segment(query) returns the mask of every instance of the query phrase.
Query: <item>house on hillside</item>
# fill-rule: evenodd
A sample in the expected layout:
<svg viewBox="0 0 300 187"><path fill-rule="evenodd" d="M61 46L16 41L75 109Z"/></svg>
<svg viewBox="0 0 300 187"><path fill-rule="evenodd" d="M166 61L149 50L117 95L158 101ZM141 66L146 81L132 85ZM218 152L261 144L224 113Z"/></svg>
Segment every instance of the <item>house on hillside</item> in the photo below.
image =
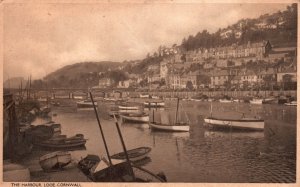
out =
<svg viewBox="0 0 300 187"><path fill-rule="evenodd" d="M147 79L148 83L153 83L154 82L161 81L162 78L161 78L160 74L154 74L152 75L148 75Z"/></svg>
<svg viewBox="0 0 300 187"><path fill-rule="evenodd" d="M297 68L296 59L295 61L289 64L285 64L280 66L277 70L277 82L297 82Z"/></svg>
<svg viewBox="0 0 300 187"><path fill-rule="evenodd" d="M109 78L103 78L99 80L99 88L105 88L113 86L114 82L115 84L114 80L113 80Z"/></svg>
<svg viewBox="0 0 300 187"><path fill-rule="evenodd" d="M168 62L166 61L161 61L160 64L160 77L162 78L166 78L168 74Z"/></svg>
<svg viewBox="0 0 300 187"><path fill-rule="evenodd" d="M211 82L210 87L213 88L217 87L222 86L227 82L229 81L230 73L226 70L222 70L218 71L214 70L210 72L210 76Z"/></svg>

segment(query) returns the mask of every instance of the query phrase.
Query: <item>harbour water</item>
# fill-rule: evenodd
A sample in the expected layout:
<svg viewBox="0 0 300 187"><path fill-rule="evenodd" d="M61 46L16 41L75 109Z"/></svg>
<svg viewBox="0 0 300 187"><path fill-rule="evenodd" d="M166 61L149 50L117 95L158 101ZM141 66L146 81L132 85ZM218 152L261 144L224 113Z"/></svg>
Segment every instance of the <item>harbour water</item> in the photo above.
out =
<svg viewBox="0 0 300 187"><path fill-rule="evenodd" d="M147 146L153 148L149 155L150 159L146 160L143 167L157 173L163 170L169 182L211 182L215 183L236 182L262 182L266 183L281 182L296 182L296 120L297 114L296 107L291 106L264 104L266 105L251 105L247 103L224 103L212 102L212 115L217 117L236 118L241 117L242 113L250 117L256 116L265 119L265 130L262 132L249 132L211 131L203 126L203 118L210 115L210 102L182 101L180 105L181 118L188 116L191 123L190 132L176 133L153 131L149 129L148 124L142 124L120 123L121 130L124 138L127 149L130 149L142 146ZM94 154L106 156L105 150L95 115L93 109L77 109L75 105L68 106L54 107L52 113L58 114L51 118L62 125L62 134L71 135L79 133L83 134L88 140L86 144L86 150L73 151L71 156L77 160L89 154ZM100 104L98 111L108 145L110 155L123 151L117 131L114 120L110 119L103 119L100 115L104 112ZM165 110L175 114L176 101L167 101ZM156 110L156 115L160 112ZM40 123L39 120L34 123Z"/></svg>

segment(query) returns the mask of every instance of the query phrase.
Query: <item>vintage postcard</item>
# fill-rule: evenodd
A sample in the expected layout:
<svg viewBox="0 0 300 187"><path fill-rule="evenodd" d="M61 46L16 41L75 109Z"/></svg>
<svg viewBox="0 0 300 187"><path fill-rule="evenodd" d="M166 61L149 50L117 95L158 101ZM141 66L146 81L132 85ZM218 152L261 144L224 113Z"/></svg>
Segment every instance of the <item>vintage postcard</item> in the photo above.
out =
<svg viewBox="0 0 300 187"><path fill-rule="evenodd" d="M14 187L58 187L98 185L125 186L142 183L180 185L188 183L194 186L205 185L263 185L275 186L282 184L297 186L297 120L297 73L298 1L217 1L211 2L193 1L117 1L3 1L1 3L2 53L3 88L2 107L2 185Z"/></svg>

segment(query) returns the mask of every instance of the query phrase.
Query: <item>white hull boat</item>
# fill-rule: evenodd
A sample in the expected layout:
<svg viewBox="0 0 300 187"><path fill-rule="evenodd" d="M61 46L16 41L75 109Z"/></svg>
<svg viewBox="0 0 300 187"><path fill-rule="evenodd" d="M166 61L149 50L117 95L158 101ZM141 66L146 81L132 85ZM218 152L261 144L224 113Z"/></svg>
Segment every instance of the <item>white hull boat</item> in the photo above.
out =
<svg viewBox="0 0 300 187"><path fill-rule="evenodd" d="M67 165L71 162L71 155L69 152L63 151L56 151L58 152L54 152L41 156L39 161L40 165L41 166L43 170L48 171L55 169L60 169Z"/></svg>
<svg viewBox="0 0 300 187"><path fill-rule="evenodd" d="M290 106L297 106L297 101L293 101L289 103L285 103L285 105Z"/></svg>
<svg viewBox="0 0 300 187"><path fill-rule="evenodd" d="M164 107L165 106L165 102L144 102L145 107L150 107L148 106L153 107Z"/></svg>
<svg viewBox="0 0 300 187"><path fill-rule="evenodd" d="M152 123L154 122L150 123L149 122L149 127L150 125L151 129L158 130L166 131L183 132L188 132L190 128L190 126L186 124L183 124L169 125L157 123Z"/></svg>
<svg viewBox="0 0 300 187"><path fill-rule="evenodd" d="M250 104L263 104L263 99L252 99L251 101L250 99Z"/></svg>
<svg viewBox="0 0 300 187"><path fill-rule="evenodd" d="M207 125L215 127L226 128L238 129L245 130L264 130L264 120L260 119L251 118L233 119L221 119L210 117L206 118L205 117L204 121Z"/></svg>
<svg viewBox="0 0 300 187"><path fill-rule="evenodd" d="M141 114L143 115L139 114L120 114L120 116L124 122L125 121L140 122L149 122L149 115L147 114Z"/></svg>
<svg viewBox="0 0 300 187"><path fill-rule="evenodd" d="M232 103L234 101L225 99L220 99L219 102L222 103Z"/></svg>
<svg viewBox="0 0 300 187"><path fill-rule="evenodd" d="M140 98L149 98L149 95L144 95L140 94Z"/></svg>
<svg viewBox="0 0 300 187"><path fill-rule="evenodd" d="M138 110L141 108L138 106L119 106L117 107L121 110Z"/></svg>
<svg viewBox="0 0 300 187"><path fill-rule="evenodd" d="M77 103L77 107L80 108L92 108L93 107L93 103L90 101L78 101L80 102L75 102ZM94 102L95 106L97 106L97 102Z"/></svg>

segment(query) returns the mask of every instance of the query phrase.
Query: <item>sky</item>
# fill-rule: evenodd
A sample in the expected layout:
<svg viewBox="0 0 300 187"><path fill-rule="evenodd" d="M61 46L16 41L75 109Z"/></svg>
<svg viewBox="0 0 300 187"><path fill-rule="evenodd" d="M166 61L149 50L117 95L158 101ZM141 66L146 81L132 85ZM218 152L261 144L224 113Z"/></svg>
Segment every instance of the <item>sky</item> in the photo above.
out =
<svg viewBox="0 0 300 187"><path fill-rule="evenodd" d="M232 4L168 3L146 3L142 4L132 3L124 3L120 4L116 3L95 3L83 4L75 3L45 4L47 3L35 4L10 3L4 5L3 16L4 46L4 70L3 75L5 80L9 77L13 77L20 76L27 77L31 74L33 79L39 79L56 70L66 65L86 61L114 61L135 60L144 58L148 53L152 53L156 51L160 45L170 46L173 44L181 44L182 39L205 29L211 32L215 32L220 28L224 28L234 23L243 18L256 18L265 13L272 13L286 9L288 4Z"/></svg>

